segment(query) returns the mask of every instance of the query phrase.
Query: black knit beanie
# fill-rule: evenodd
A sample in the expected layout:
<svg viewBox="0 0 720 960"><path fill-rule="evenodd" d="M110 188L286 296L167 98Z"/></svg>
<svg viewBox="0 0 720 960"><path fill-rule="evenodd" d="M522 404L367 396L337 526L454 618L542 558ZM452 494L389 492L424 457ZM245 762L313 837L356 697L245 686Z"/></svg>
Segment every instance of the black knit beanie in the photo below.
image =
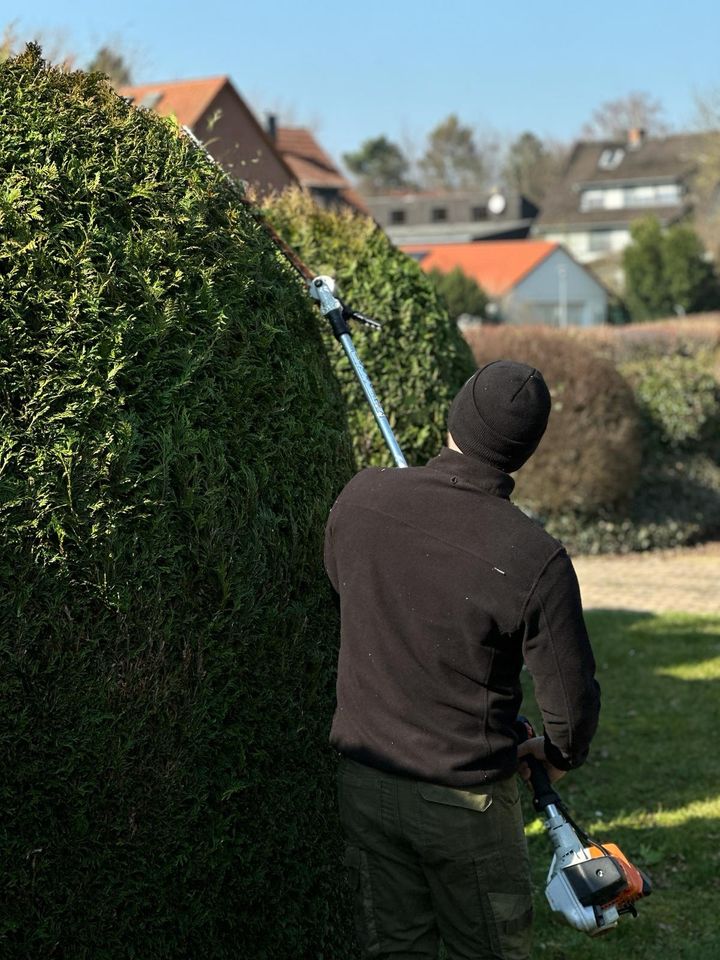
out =
<svg viewBox="0 0 720 960"><path fill-rule="evenodd" d="M507 360L499 360L488 364L476 372L463 386L453 401L448 418L448 429L455 443L464 454L476 457L508 473L518 470L536 449L545 431L551 407L550 393L542 375L538 370L524 364Z"/></svg>

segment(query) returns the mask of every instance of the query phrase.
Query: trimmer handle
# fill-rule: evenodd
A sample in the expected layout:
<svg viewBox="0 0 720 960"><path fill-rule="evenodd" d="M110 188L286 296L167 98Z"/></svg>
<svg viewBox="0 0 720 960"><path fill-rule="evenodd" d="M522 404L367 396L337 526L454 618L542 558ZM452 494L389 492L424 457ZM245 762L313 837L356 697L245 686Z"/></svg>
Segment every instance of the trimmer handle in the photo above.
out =
<svg viewBox="0 0 720 960"><path fill-rule="evenodd" d="M542 762L532 755L527 755L520 760L527 763L530 771L530 781L533 791L533 806L539 813L552 804L556 806L561 803L560 797L553 788L546 768ZM518 716L514 729L521 743L534 736L535 732L529 720L522 716Z"/></svg>
<svg viewBox="0 0 720 960"><path fill-rule="evenodd" d="M533 806L538 812L542 812L551 804L558 806L561 802L560 798L552 786L547 770L542 762L532 755L521 759L527 762L530 770L530 782L533 789Z"/></svg>

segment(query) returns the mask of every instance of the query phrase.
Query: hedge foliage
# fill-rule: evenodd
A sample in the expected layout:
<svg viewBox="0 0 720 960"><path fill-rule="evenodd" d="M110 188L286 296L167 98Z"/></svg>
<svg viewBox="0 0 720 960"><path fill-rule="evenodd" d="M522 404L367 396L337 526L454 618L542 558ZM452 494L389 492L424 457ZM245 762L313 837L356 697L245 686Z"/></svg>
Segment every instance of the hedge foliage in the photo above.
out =
<svg viewBox="0 0 720 960"><path fill-rule="evenodd" d="M634 320L639 321L667 316L674 311L688 313L720 309L720 279L712 262L707 259L701 240L691 227L685 224L675 224L664 230L656 217L650 216L635 221L631 227L632 243L623 251L623 264L625 275L625 301Z"/></svg>
<svg viewBox="0 0 720 960"><path fill-rule="evenodd" d="M541 519L551 533L564 541L575 553L619 552L676 547L720 534L720 397L718 353L701 346L708 342L708 329L696 329L697 336L688 340L682 331L683 342L694 349L689 355L670 349L677 340L675 324L665 324L658 337L625 339L625 330L605 331L599 339L607 355L635 357L618 367L633 388L642 423L642 466L635 494L625 503L588 510L540 511ZM595 338L580 338L586 344Z"/></svg>
<svg viewBox="0 0 720 960"><path fill-rule="evenodd" d="M518 474L515 499L574 553L624 552L678 546L720 534L720 354L716 349L720 334L716 317L581 331L477 327L464 330L479 363L504 355L536 365L545 374L553 395L553 411L547 433L536 454Z"/></svg>
<svg viewBox="0 0 720 960"><path fill-rule="evenodd" d="M321 565L321 534L331 500L349 474L352 457L340 400L309 300L270 242L216 171L165 121L127 106L100 76L47 70L36 48L0 66L0 767L1 878L0 953L3 957L130 958L343 958L350 951L334 810L333 765L326 741L332 706L337 625Z"/></svg>
<svg viewBox="0 0 720 960"><path fill-rule="evenodd" d="M618 326L601 326L585 328L570 328L567 332L616 364L634 360L647 360L653 357L679 356L694 356L720 349L720 313L708 313L691 316Z"/></svg>
<svg viewBox="0 0 720 960"><path fill-rule="evenodd" d="M720 431L720 390L712 371L712 355L706 352L691 358L680 354L633 361L621 365L620 370L633 386L635 394L647 420L649 440L656 444L680 450L702 443L704 438Z"/></svg>
<svg viewBox="0 0 720 960"><path fill-rule="evenodd" d="M638 411L630 387L610 363L561 331L552 328L490 327L467 327L465 333L478 365L500 358L514 359L537 367L544 375L552 396L553 406L548 428L537 451L517 475L516 498L539 512L562 513L574 510L590 511L609 507L630 498L638 479L641 459L640 425Z"/></svg>
<svg viewBox="0 0 720 960"><path fill-rule="evenodd" d="M434 268L427 273L441 297L448 311L451 320L455 322L464 315L475 318L485 318L488 304L488 297L477 282L471 277L464 273L459 266L447 273Z"/></svg>
<svg viewBox="0 0 720 960"><path fill-rule="evenodd" d="M387 237L370 218L320 208L310 196L295 189L265 203L265 213L284 239L317 274L329 274L337 280L339 294L348 305L383 322L382 332L354 327L354 342L409 463L420 465L436 454L445 440L448 405L474 369L471 354L429 279L412 260L393 246ZM327 332L326 337L336 373L346 398L348 417L358 466L385 465L392 462L360 387L342 351Z"/></svg>
<svg viewBox="0 0 720 960"><path fill-rule="evenodd" d="M552 535L561 539L572 553L622 553L679 547L720 535L720 466L716 458L698 452L681 457L665 458L648 457L644 462L639 485L632 499L620 509L604 508L590 512L574 511L541 514L538 518Z"/></svg>

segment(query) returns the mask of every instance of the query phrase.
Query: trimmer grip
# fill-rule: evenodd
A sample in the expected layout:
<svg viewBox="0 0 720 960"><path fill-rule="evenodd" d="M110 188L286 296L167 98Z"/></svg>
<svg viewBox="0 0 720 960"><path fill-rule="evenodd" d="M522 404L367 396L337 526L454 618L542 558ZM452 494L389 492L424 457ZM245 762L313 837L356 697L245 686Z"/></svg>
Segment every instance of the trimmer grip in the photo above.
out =
<svg viewBox="0 0 720 960"><path fill-rule="evenodd" d="M547 771L543 763L531 754L520 759L527 762L530 772L530 782L533 789L533 807L541 813L549 804L559 805L561 801L559 796L553 788Z"/></svg>
<svg viewBox="0 0 720 960"><path fill-rule="evenodd" d="M527 762L530 772L530 781L534 795L533 804L536 810L541 812L550 804L558 805L561 801L558 795L553 789L546 769L543 763L531 754L520 758L521 762ZM514 729L520 743L535 735L534 729L528 718L519 715L514 725Z"/></svg>

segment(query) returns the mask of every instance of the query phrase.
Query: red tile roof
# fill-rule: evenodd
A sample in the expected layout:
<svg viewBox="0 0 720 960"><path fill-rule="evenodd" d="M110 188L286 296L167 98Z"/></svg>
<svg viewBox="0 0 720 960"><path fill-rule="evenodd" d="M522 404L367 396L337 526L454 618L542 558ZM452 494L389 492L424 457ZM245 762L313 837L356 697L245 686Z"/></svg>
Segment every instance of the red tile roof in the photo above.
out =
<svg viewBox="0 0 720 960"><path fill-rule="evenodd" d="M150 105L154 111L163 116L174 115L180 124L192 128L199 120L223 87L230 82L227 75L193 80L183 80L133 86L120 87L119 94L124 97L131 97L135 106L143 106L143 99L159 93L161 98Z"/></svg>
<svg viewBox="0 0 720 960"><path fill-rule="evenodd" d="M363 213L368 214L367 207L329 156L316 141L310 130L300 127L278 127L274 142L278 151L302 185L308 189L317 188L337 189L346 203Z"/></svg>
<svg viewBox="0 0 720 960"><path fill-rule="evenodd" d="M501 240L494 241L446 244L423 244L401 245L402 250L417 257L423 270L428 271L435 268L443 272L449 272L458 267L467 275L473 278L490 296L497 297L505 294L559 247L557 243L538 240Z"/></svg>
<svg viewBox="0 0 720 960"><path fill-rule="evenodd" d="M302 128L278 127L275 141L275 145L295 174L304 186L330 187L340 189L347 186L347 182L330 158L321 148L309 130Z"/></svg>

